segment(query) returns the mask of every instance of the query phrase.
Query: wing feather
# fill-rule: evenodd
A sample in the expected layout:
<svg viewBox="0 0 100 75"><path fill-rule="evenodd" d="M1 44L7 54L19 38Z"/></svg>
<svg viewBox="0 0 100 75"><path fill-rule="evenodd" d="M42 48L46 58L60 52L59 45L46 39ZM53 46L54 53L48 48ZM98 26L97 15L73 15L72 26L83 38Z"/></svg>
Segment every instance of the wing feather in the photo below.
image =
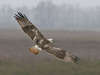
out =
<svg viewBox="0 0 100 75"><path fill-rule="evenodd" d="M14 16L17 21L21 27L23 31L27 34L28 34L28 35L32 40L36 42L36 45L37 43L40 47L42 44L49 43L50 43L42 34L38 29L39 28L35 27L35 25L30 22L26 16L27 15L20 13L22 12L16 12L18 13L14 15L16 16ZM43 40L43 42L41 44L40 41Z"/></svg>

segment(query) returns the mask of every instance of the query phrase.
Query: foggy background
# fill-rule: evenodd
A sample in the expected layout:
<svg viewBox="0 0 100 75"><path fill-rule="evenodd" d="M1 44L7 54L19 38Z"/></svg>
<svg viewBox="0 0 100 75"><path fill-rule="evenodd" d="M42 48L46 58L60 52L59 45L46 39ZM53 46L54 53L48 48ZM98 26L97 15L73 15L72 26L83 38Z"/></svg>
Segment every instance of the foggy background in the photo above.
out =
<svg viewBox="0 0 100 75"><path fill-rule="evenodd" d="M100 29L100 1L98 0L0 0L0 27L1 29L6 28L19 28L19 26L13 17L14 15L17 11L21 11L21 12L25 13L32 23L37 25L40 29L58 29L63 30L61 29L68 30L90 30L99 31Z"/></svg>
<svg viewBox="0 0 100 75"><path fill-rule="evenodd" d="M100 74L100 0L0 0L0 75L96 75ZM67 63L57 60L56 57L44 51L42 51L37 55L30 53L29 48L33 47L33 42L29 38L20 28L19 24L16 21L13 16L17 11L21 11L21 12L26 14L30 21L38 27L43 34L45 38L53 38L55 42L54 41L54 46L63 49L72 53L80 58L79 64Z"/></svg>

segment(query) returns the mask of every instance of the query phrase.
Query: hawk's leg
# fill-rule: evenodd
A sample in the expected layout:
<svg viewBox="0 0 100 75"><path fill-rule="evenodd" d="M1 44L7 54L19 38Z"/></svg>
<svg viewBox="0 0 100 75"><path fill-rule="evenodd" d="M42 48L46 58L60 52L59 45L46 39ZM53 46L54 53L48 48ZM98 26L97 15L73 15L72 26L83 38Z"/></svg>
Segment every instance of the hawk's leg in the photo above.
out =
<svg viewBox="0 0 100 75"><path fill-rule="evenodd" d="M29 48L29 51L36 55L40 53L39 52L42 50L38 45L34 45L36 46L31 46L33 47Z"/></svg>

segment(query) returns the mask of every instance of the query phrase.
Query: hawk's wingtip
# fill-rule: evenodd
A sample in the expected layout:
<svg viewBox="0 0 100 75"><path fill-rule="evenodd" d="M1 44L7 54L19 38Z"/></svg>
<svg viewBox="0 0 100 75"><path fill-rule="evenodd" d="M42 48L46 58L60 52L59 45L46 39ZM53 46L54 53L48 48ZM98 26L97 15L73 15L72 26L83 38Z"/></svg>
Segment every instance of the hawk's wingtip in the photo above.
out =
<svg viewBox="0 0 100 75"><path fill-rule="evenodd" d="M17 13L19 16L24 18L24 14L23 14L19 11L17 11Z"/></svg>
<svg viewBox="0 0 100 75"><path fill-rule="evenodd" d="M14 14L14 17L15 19L26 18L25 14L21 13L23 12L17 11L18 12Z"/></svg>
<svg viewBox="0 0 100 75"><path fill-rule="evenodd" d="M19 15L15 14L14 13L14 18L17 19L20 17Z"/></svg>
<svg viewBox="0 0 100 75"><path fill-rule="evenodd" d="M67 62L71 62L77 64L79 63L80 59L79 57L75 56L68 52L66 52L66 54L64 58L64 61Z"/></svg>

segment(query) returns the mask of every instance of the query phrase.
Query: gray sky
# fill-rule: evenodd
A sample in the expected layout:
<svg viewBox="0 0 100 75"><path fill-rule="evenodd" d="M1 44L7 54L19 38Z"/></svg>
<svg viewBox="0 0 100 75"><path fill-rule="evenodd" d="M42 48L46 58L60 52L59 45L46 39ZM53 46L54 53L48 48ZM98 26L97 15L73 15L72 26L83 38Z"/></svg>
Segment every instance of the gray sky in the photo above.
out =
<svg viewBox="0 0 100 75"><path fill-rule="evenodd" d="M0 0L0 7L2 7L4 5L9 5L13 7L20 7L25 6L29 7L36 6L39 2L40 1L49 1L47 0ZM100 0L49 0L52 1L57 4L68 4L66 3L71 4L75 4L73 5L77 4L80 4L81 7L88 7L99 6L100 4Z"/></svg>

